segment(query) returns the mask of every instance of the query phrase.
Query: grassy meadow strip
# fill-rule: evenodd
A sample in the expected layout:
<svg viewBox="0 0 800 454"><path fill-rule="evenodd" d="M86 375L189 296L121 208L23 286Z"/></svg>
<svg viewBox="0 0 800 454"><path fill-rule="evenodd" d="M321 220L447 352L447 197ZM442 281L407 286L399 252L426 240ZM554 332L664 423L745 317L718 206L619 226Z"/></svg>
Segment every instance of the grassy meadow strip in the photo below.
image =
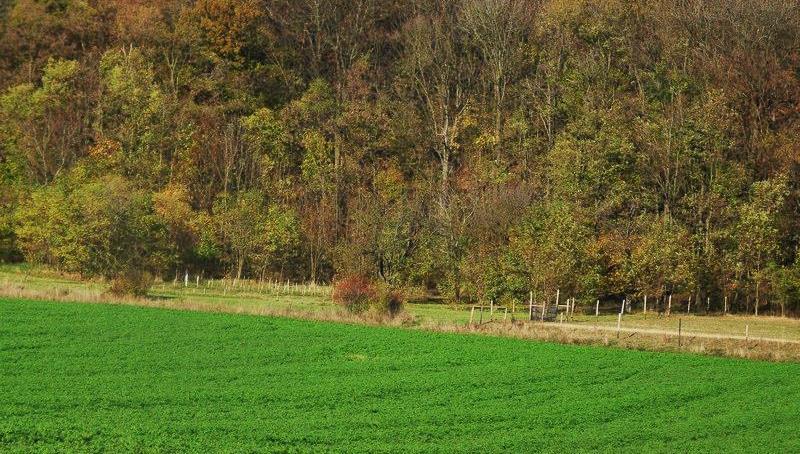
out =
<svg viewBox="0 0 800 454"><path fill-rule="evenodd" d="M383 314L369 313L354 315L333 304L329 297L304 291L293 291L293 285L271 291L257 282L240 281L235 287L231 282L223 283L219 280L197 286L167 283L157 285L148 298L109 296L102 281L85 281L44 268L13 265L0 265L0 297L56 301L130 305L198 311L248 314L419 328L432 331L465 332L529 339L538 339L561 343L612 346L642 350L665 351L685 351L712 355L778 361L800 361L800 320L776 317L716 316L683 315L667 318L637 313L625 315L622 326L624 330L618 338L615 332L616 316L604 315L597 317L580 313L568 324L511 323L511 315L504 322L499 315L494 322L472 327L466 326L470 315L469 306L413 302L406 305L404 314L396 318L388 318ZM684 335L679 346L676 334L678 317L683 321ZM741 336L747 325L750 335L750 340L725 338L725 336ZM527 316L520 304L516 316L518 321ZM721 338L694 335L694 333L720 334ZM791 342L766 342L763 338L784 339Z"/></svg>
<svg viewBox="0 0 800 454"><path fill-rule="evenodd" d="M723 451L728 452L798 452L800 443L795 431L800 421L800 365L521 341L510 339L289 319L92 304L62 304L15 299L0 300L0 429L0 451L258 451L265 450L404 451L461 451L570 452L594 450L624 452Z"/></svg>
<svg viewBox="0 0 800 454"><path fill-rule="evenodd" d="M800 343L767 342L755 337L747 341L740 339L698 337L687 331L679 343L676 334L653 334L639 328L625 329L619 336L602 324L595 328L590 325L550 323L504 322L491 322L478 326L470 326L461 321L441 317L433 318L420 314L434 312L458 317L462 311L447 306L427 304L410 304L408 312L394 318L387 318L384 314L367 313L358 315L350 313L329 303L311 299L288 296L258 300L232 297L225 301L179 297L173 298L159 298L113 297L100 292L78 290L66 292L50 289L44 290L18 289L11 292L0 291L0 297L30 299L68 303L81 303L138 306L154 308L292 318L297 319L351 323L374 326L391 326L439 332L476 334L524 339L533 339L566 344L605 346L639 350L698 353L709 355L763 360L800 362ZM708 321L698 316L698 324L705 325ZM768 318L762 326L769 330Z"/></svg>

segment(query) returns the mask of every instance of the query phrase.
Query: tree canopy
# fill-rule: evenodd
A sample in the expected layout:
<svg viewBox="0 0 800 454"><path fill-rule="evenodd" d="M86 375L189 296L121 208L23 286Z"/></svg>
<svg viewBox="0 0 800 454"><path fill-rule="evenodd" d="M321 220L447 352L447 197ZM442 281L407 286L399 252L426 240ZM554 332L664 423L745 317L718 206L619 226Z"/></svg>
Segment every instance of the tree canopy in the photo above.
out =
<svg viewBox="0 0 800 454"><path fill-rule="evenodd" d="M458 301L546 296L558 289L587 299L679 295L728 300L737 309L800 311L798 260L800 209L800 5L797 1L693 0L300 0L11 0L0 8L0 259L33 261L110 279L135 272L166 278L183 269L207 275L327 281L352 273L399 286L416 286Z"/></svg>

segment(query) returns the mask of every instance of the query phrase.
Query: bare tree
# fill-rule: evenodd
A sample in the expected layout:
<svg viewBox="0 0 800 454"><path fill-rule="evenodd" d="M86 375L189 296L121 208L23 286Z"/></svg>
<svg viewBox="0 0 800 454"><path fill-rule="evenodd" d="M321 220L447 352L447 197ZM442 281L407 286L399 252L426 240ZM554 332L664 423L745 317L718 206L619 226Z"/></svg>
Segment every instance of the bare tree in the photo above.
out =
<svg viewBox="0 0 800 454"><path fill-rule="evenodd" d="M434 151L440 163L442 199L446 198L448 181L454 156L458 148L457 139L458 133L474 95L478 72L478 57L468 43L468 37L459 23L459 3L443 0L436 0L430 5L431 10L412 19L408 25L406 37L406 63L412 89L420 102L421 109L434 136Z"/></svg>
<svg viewBox="0 0 800 454"><path fill-rule="evenodd" d="M501 148L503 122L503 112L508 86L522 72L525 50L532 29L533 19L537 6L531 0L464 0L459 19L460 24L468 35L471 45L477 48L483 62L484 77L491 95L494 118L495 157L498 161Z"/></svg>

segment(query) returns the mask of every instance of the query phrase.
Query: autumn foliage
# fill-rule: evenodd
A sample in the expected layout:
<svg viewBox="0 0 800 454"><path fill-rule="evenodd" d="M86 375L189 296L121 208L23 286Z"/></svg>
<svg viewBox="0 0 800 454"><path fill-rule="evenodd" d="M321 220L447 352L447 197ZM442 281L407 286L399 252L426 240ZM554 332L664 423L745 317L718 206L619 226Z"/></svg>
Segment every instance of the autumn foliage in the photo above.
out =
<svg viewBox="0 0 800 454"><path fill-rule="evenodd" d="M586 302L642 298L705 301L710 312L723 310L725 298L735 312L800 313L800 2L781 0L158 0L17 0L0 4L0 258L41 263L113 281L138 269L171 281L178 271L202 276L329 283L337 276L364 276L386 288L416 288L454 302L552 298L557 290ZM346 298L358 308L369 291Z"/></svg>
<svg viewBox="0 0 800 454"><path fill-rule="evenodd" d="M335 281L332 297L335 302L349 311L356 313L364 312L376 299L378 295L378 291L370 280L365 277L357 275L350 275Z"/></svg>

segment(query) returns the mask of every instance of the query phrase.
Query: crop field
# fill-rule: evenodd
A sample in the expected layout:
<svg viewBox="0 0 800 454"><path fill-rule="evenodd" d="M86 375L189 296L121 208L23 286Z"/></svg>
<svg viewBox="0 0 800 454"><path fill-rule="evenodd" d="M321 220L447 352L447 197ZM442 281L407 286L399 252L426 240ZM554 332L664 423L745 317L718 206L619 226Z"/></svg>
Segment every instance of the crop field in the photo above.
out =
<svg viewBox="0 0 800 454"><path fill-rule="evenodd" d="M205 451L209 450L468 451L649 451L799 452L800 442L795 430L800 422L800 364L763 362L690 355L562 345L502 338L229 314L218 314L125 306L0 299L0 451Z"/></svg>

